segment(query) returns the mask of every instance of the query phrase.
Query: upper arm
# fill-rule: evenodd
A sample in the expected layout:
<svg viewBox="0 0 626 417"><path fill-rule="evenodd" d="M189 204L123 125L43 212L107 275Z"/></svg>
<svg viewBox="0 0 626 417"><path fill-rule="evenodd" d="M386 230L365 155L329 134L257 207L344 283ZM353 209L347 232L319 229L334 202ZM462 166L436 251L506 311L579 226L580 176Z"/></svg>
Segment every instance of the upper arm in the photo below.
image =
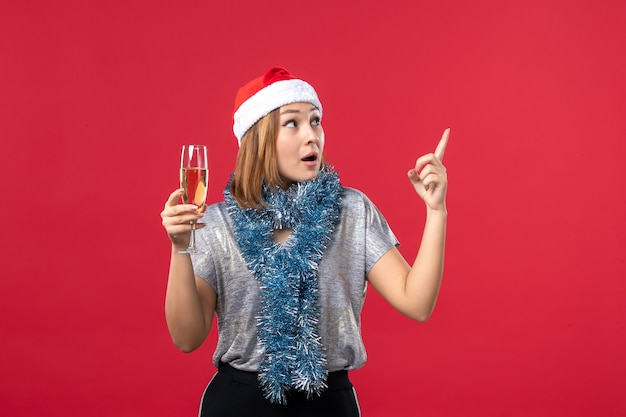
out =
<svg viewBox="0 0 626 417"><path fill-rule="evenodd" d="M217 295L214 289L205 281L196 275L195 278L196 286L203 312L205 327L205 338L207 337L211 329L215 312L217 300Z"/></svg>
<svg viewBox="0 0 626 417"><path fill-rule="evenodd" d="M400 312L406 315L410 315L411 306L406 296L406 284L410 266L395 246L378 259L368 273L366 278L379 294L391 305Z"/></svg>

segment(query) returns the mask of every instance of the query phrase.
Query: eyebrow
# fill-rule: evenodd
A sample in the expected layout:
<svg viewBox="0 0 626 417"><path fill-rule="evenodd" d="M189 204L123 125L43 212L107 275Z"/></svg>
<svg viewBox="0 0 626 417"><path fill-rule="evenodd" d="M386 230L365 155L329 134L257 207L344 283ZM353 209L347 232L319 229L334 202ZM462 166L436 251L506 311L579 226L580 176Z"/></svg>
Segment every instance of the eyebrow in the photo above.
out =
<svg viewBox="0 0 626 417"><path fill-rule="evenodd" d="M300 113L300 110L296 109L287 109L285 110L280 112L280 115L294 113ZM310 108L309 113L311 113L317 110L318 112L319 110L317 106L312 105L311 110Z"/></svg>

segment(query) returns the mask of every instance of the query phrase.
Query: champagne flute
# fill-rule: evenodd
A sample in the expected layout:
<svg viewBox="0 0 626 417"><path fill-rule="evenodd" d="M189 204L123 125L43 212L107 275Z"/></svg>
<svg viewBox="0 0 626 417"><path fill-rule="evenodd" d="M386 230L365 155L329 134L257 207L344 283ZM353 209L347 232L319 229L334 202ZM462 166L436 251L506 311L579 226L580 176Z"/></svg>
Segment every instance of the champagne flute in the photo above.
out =
<svg viewBox="0 0 626 417"><path fill-rule="evenodd" d="M205 145L183 145L181 154L180 183L184 191L182 198L184 204L195 204L198 208L197 213L203 212L206 207L206 200L208 188L208 169L207 150ZM192 226L189 245L187 249L178 252L191 254L202 253L196 248L195 233L195 225L196 221L194 219Z"/></svg>

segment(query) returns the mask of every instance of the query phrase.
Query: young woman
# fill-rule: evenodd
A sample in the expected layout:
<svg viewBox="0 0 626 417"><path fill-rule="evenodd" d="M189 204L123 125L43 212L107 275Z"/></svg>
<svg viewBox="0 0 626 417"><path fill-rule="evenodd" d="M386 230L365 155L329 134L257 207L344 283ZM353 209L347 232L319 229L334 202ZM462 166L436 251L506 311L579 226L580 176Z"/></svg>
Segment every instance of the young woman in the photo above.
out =
<svg viewBox="0 0 626 417"><path fill-rule="evenodd" d="M427 320L433 310L442 279L447 211L445 201L447 182L446 170L441 163L450 131L446 130L434 153L419 157L407 176L426 205L427 216L419 251L411 267L398 252L396 239L381 213L361 191L341 186L337 173L323 160L325 140L322 124L322 105L312 86L281 68L273 68L240 89L236 98L233 129L240 146L234 173L224 192L224 201L208 207L202 214L195 205L180 204L181 188L170 195L161 214L162 223L173 244L165 305L168 328L174 343L185 353L198 348L210 333L215 313L218 319L218 342L213 360L218 370L203 395L200 416L359 416L361 412L347 371L363 366L366 356L360 332L360 317L367 281L400 313L419 321ZM187 247L191 228L197 228L197 243L205 253L191 256L177 252Z"/></svg>

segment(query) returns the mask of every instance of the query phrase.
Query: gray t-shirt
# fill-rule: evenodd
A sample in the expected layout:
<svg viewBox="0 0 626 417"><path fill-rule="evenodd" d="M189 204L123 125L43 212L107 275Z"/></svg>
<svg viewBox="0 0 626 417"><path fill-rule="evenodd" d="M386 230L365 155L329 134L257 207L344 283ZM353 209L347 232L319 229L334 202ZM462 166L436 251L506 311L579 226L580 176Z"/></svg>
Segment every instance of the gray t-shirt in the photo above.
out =
<svg viewBox="0 0 626 417"><path fill-rule="evenodd" d="M319 332L326 354L328 371L357 369L365 363L366 353L361 336L360 318L366 291L366 275L381 256L398 243L383 216L365 194L355 189L344 188L340 221L319 265L319 293L320 325ZM199 247L209 253L205 255L193 255L192 260L195 274L207 282L217 294L218 342L213 359L215 366L224 361L237 369L256 372L262 359L262 351L257 339L256 318L260 303L259 284L247 267L234 236L231 218L224 202L208 206L204 218L206 227L196 232L196 239Z"/></svg>

